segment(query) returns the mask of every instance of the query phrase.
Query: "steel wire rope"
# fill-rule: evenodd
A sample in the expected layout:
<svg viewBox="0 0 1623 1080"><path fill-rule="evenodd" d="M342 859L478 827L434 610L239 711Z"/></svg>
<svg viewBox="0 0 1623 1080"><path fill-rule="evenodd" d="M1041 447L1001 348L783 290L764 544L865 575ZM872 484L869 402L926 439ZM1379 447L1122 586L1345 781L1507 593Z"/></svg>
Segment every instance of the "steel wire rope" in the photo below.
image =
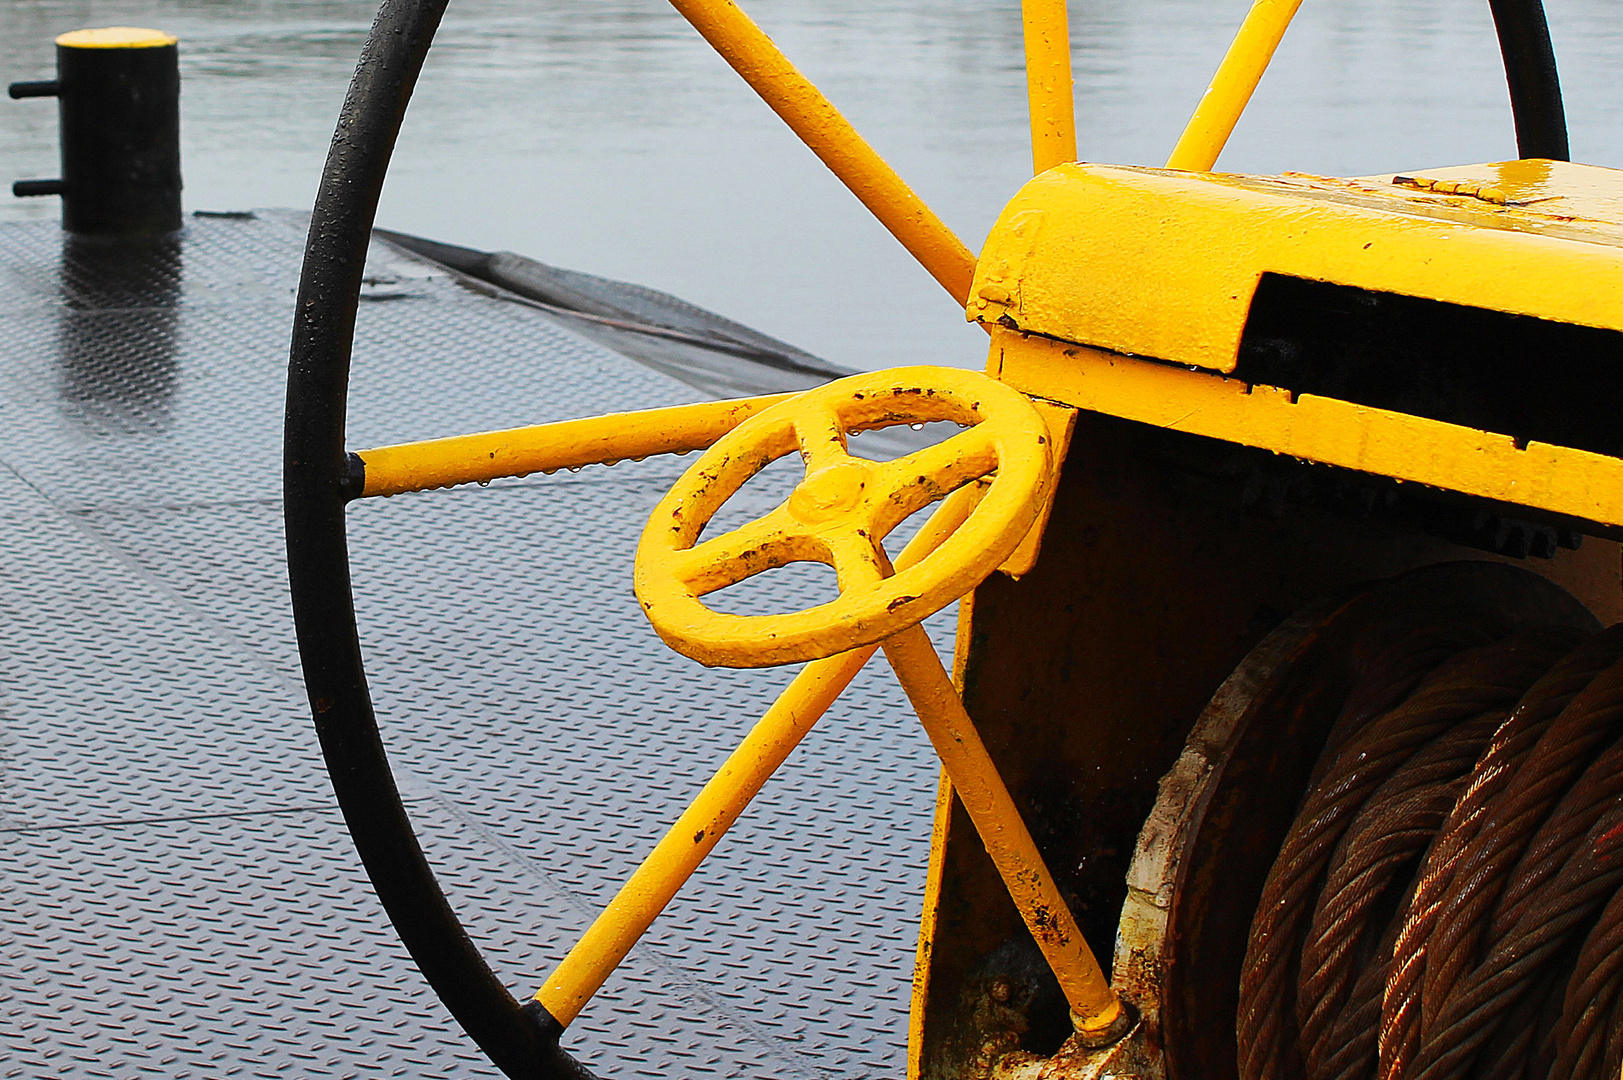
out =
<svg viewBox="0 0 1623 1080"><path fill-rule="evenodd" d="M1400 642L1366 671L1341 708L1258 904L1242 974L1238 1029L1242 1080L1603 1080L1623 1066L1623 631L1622 625L1581 640L1574 633L1526 632L1494 642L1459 640L1451 654L1438 656L1443 640ZM1417 678L1415 667L1429 662L1434 669Z"/></svg>
<svg viewBox="0 0 1623 1080"><path fill-rule="evenodd" d="M1379 1056L1386 1074L1401 1074L1419 1038L1419 992L1432 932L1456 869L1483 822L1486 808L1510 781L1544 729L1599 672L1623 655L1623 636L1611 631L1597 636L1554 667L1525 697L1511 717L1495 734L1416 875L1414 893L1404 909L1392 951L1390 976L1386 980L1379 1038Z"/></svg>
<svg viewBox="0 0 1623 1080"><path fill-rule="evenodd" d="M1513 704L1552 661L1555 642L1542 635L1518 635L1511 639L1483 644L1446 659L1406 700L1382 715L1366 720L1356 714L1346 720L1359 726L1356 735L1331 740L1332 764L1315 768L1322 778L1311 786L1267 882L1252 928L1242 976L1239 1040L1242 1077L1285 1077L1300 1072L1298 1022L1292 1003L1302 944L1331 860L1351 824L1372 794L1417 751L1458 723Z"/></svg>

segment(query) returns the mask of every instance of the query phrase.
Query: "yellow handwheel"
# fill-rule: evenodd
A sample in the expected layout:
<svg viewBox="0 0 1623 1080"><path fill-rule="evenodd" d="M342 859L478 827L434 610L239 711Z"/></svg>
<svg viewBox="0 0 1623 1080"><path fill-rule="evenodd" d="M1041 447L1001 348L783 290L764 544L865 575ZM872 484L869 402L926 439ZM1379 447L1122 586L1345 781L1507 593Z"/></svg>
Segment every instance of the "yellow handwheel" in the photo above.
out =
<svg viewBox="0 0 1623 1080"><path fill-rule="evenodd" d="M709 666L760 667L825 657L880 641L918 622L971 590L1009 556L1035 522L1052 471L1046 426L1027 398L1005 385L975 372L939 367L906 367L848 377L794 397L745 421L707 450L658 504L642 536L636 556L635 591L653 626L672 648ZM749 616L714 612L700 598L760 573L798 561L820 561L835 568L841 592L837 599L801 612ZM988 476L991 482L973 513L934 553L894 575L881 543L905 518L954 490ZM728 499L765 466L799 449L807 475L779 507L745 526L699 542L704 529ZM969 429L891 462L871 462L848 454L846 438L853 431L936 421L952 421Z"/></svg>

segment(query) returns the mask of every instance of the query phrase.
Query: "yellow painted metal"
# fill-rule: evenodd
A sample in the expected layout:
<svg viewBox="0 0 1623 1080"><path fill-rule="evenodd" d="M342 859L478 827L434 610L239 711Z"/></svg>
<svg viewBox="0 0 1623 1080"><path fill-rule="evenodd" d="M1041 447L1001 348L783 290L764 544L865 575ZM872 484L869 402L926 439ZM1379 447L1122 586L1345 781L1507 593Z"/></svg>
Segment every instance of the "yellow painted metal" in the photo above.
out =
<svg viewBox="0 0 1623 1080"><path fill-rule="evenodd" d="M1392 184L1426 192L1410 205L1413 212L1601 243L1623 245L1623 174L1615 169L1541 159L1526 159L1423 170L1391 177ZM1357 191L1371 186L1383 192L1387 177L1369 177L1347 180L1302 177L1337 191Z"/></svg>
<svg viewBox="0 0 1623 1080"><path fill-rule="evenodd" d="M879 639L998 871L1066 995L1079 1032L1096 1038L1116 1025L1122 1010L1056 887L919 620L967 592L1007 558L1033 525L1049 483L1050 435L1043 419L1026 399L997 381L959 369L905 368L848 378L805 393L738 426L696 462L654 511L637 552L636 590L651 621L668 644L704 663L751 667L835 654L861 656ZM539 997L560 1020L571 1018L696 863L713 826L725 827L741 803L727 794L717 810L703 795L651 858L645 884L625 890L627 916L606 913ZM809 611L767 618L717 614L700 604L700 596L786 562L810 559L832 563L840 578L841 598ZM892 570L880 544L890 530L923 505L989 477L975 509L929 556ZM799 448L808 474L784 503L761 520L700 544L696 539L718 508L765 465ZM974 426L934 446L878 466L848 456L846 432L895 423L940 420ZM752 792L805 730L794 723L794 703L802 692L821 710L831 698L810 687L787 696L790 716L763 721L765 750L751 747L739 768ZM823 672L824 659L802 674ZM712 784L732 790L720 775Z"/></svg>
<svg viewBox="0 0 1623 1080"><path fill-rule="evenodd" d="M564 1026L573 1020L780 765L878 648L870 646L808 663L706 785L534 996ZM951 494L896 559L898 569L910 568L942 544L968 517L985 489L973 483Z"/></svg>
<svg viewBox="0 0 1623 1080"><path fill-rule="evenodd" d="M1033 569L1040 551L1042 538L1054 504L1056 485L1051 483L1041 500L1036 519L1016 549L998 569L1017 580ZM1051 460L1057 464L1063 462L1077 418L1077 409L1040 398L1033 398L1032 404L1042 418L1049 434Z"/></svg>
<svg viewBox="0 0 1623 1080"><path fill-rule="evenodd" d="M1197 434L1314 461L1563 514L1608 525L1623 526L1623 461L1599 454L1533 442L1519 450L1510 437L1304 393L1293 400L1286 391L1131 358L1000 329L993 334L991 370L1013 387L1087 409L1173 430Z"/></svg>
<svg viewBox="0 0 1623 1080"><path fill-rule="evenodd" d="M1168 169L1203 171L1212 169L1264 73L1302 0L1255 0L1230 47L1167 162Z"/></svg>
<svg viewBox="0 0 1623 1080"><path fill-rule="evenodd" d="M925 1042L925 1020L931 980L941 894L945 878L945 855L951 813L956 797L944 768L939 777L933 813L930 853L921 908L919 931L910 994L907 1071L907 1080L921 1080ZM954 653L953 684L961 696L972 642L975 594L971 593L960 600L957 616ZM1067 438L1074 423L1074 409L1072 423L1067 425ZM1056 452L1056 461L1063 461L1064 454Z"/></svg>
<svg viewBox="0 0 1623 1080"><path fill-rule="evenodd" d="M885 639L883 649L928 734L956 794L976 828L1011 897L1060 984L1070 1006L1073 1023L1085 1039L1101 1037L1117 1023L1122 1009L1052 878L924 629L916 624Z"/></svg>
<svg viewBox="0 0 1623 1080"><path fill-rule="evenodd" d="M673 5L960 305L967 300L976 257L873 149L826 97L794 67L765 33L731 0L671 0Z"/></svg>
<svg viewBox="0 0 1623 1080"><path fill-rule="evenodd" d="M1224 371L1233 371L1253 292L1267 272L1596 327L1623 329L1623 171L1560 162L1532 161L1404 173L1499 190L1507 196L1504 206L1469 194L1440 193L1385 179L1337 179L1291 174L1275 177L1193 173L1089 164L1059 166L1028 182L1004 210L984 248L968 313L973 319L1127 354Z"/></svg>
<svg viewBox="0 0 1623 1080"><path fill-rule="evenodd" d="M745 419L793 397L792 393L709 402L594 417L368 449L357 452L366 467L362 496L383 496L603 463L704 449Z"/></svg>
<svg viewBox="0 0 1623 1080"><path fill-rule="evenodd" d="M655 509L639 543L634 579L636 592L654 628L672 648L707 665L753 667L798 662L871 644L961 597L1012 554L1035 521L1050 480L1050 440L1042 418L1022 395L980 373L950 368L908 367L853 376L813 389L752 418L722 437L690 468ZM719 613L704 605L701 596L797 560L833 565L842 591L836 599L805 611L758 617ZM972 517L927 560L891 576L880 544L904 519L958 487L987 475L994 479ZM787 501L762 518L701 543L700 533L726 500L767 464L798 449L807 473ZM846 432L894 424L953 421L970 429L894 461L876 464L848 455Z"/></svg>
<svg viewBox="0 0 1623 1080"><path fill-rule="evenodd" d="M162 47L176 44L178 40L175 36L159 30L117 26L76 30L59 35L55 40L55 44L66 47L79 48L139 48Z"/></svg>
<svg viewBox="0 0 1623 1080"><path fill-rule="evenodd" d="M1059 164L1077 160L1072 67L1066 0L1021 0L1034 172L1040 173Z"/></svg>
<svg viewBox="0 0 1623 1080"><path fill-rule="evenodd" d="M939 778L932 822L930 856L921 908L919 931L911 983L908 1037L907 1080L920 1080L924 1053L926 1004L928 999L941 891L945 868L944 858L948 824L955 796L949 779L943 770ZM959 619L960 635L966 625L965 614L961 609ZM960 639L958 655L962 655L965 646ZM966 597L960 604L968 605L972 598Z"/></svg>

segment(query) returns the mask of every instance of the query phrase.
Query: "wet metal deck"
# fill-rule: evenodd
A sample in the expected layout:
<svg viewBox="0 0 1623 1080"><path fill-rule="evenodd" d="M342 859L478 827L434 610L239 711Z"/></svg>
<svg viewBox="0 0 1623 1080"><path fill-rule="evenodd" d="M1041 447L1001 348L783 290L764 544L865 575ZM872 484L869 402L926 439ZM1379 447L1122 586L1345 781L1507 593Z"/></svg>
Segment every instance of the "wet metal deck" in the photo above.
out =
<svg viewBox="0 0 1623 1080"><path fill-rule="evenodd" d="M279 446L286 345L304 225L297 214L191 218L183 249L133 269L99 265L96 251L66 255L54 224L0 227L0 1012L0 1077L496 1076L422 982L380 914L334 807L305 710L282 566ZM527 994L790 674L706 671L664 649L642 619L629 589L632 546L648 511L683 463L669 459L358 505L350 512L357 595L379 713L424 843L466 920L515 992ZM863 674L567 1036L566 1044L604 1076L898 1076L936 766L888 671L876 664ZM359 324L349 443L360 446L695 399L698 392L573 334L541 311L468 290L414 257L379 246Z"/></svg>

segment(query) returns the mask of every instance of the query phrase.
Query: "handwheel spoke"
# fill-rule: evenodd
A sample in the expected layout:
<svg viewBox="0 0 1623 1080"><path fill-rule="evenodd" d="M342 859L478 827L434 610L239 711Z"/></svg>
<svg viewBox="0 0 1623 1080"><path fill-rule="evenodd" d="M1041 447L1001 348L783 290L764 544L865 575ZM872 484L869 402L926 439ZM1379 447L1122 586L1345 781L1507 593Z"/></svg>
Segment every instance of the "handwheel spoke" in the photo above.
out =
<svg viewBox="0 0 1623 1080"><path fill-rule="evenodd" d="M868 528L847 528L825 534L821 538L827 549L829 560L836 572L841 590L847 592L874 585L892 574L889 561Z"/></svg>
<svg viewBox="0 0 1623 1080"><path fill-rule="evenodd" d="M748 418L795 395L781 394L653 409L435 439L363 450L351 456L364 468L361 490L351 493L360 497L383 496L598 464L612 464L622 460L704 449Z"/></svg>
<svg viewBox="0 0 1623 1080"><path fill-rule="evenodd" d="M789 512L786 506L781 505L766 515L674 555L671 566L675 576L699 596L737 583L760 572L802 559L817 560L822 548Z"/></svg>
<svg viewBox="0 0 1623 1080"><path fill-rule="evenodd" d="M933 445L882 465L872 480L872 489L880 500L875 522L876 534L882 536L911 514L969 482L993 473L998 467L997 448L990 435L977 426Z"/></svg>
<svg viewBox="0 0 1623 1080"><path fill-rule="evenodd" d="M801 455L807 474L850 459L844 424L832 409L821 408L796 418L795 427Z"/></svg>

